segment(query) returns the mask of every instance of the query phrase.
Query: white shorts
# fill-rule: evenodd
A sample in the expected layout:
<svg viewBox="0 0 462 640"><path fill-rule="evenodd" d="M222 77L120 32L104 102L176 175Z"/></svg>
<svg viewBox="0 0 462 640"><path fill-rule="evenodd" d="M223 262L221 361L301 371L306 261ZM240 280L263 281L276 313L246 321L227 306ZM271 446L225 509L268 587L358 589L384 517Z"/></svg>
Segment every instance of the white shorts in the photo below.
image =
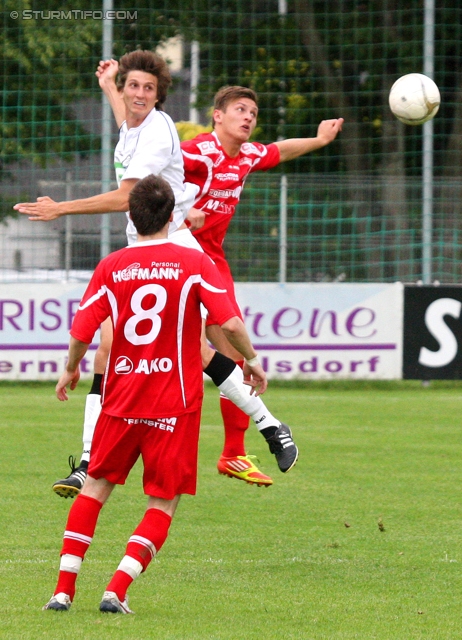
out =
<svg viewBox="0 0 462 640"><path fill-rule="evenodd" d="M201 246L189 229L185 228L186 229L176 230L171 233L169 229L168 239L176 244L180 246L196 249L202 252L204 252Z"/></svg>

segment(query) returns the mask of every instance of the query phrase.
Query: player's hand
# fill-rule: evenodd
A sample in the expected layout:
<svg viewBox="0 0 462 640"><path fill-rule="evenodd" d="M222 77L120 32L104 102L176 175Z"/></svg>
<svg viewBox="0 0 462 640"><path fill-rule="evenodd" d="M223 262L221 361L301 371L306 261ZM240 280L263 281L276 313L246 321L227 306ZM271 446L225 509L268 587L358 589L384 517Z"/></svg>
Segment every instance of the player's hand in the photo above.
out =
<svg viewBox="0 0 462 640"><path fill-rule="evenodd" d="M36 221L48 221L53 220L61 216L59 204L47 196L39 197L36 202L28 203L18 203L12 208L22 214L29 216L29 220Z"/></svg>
<svg viewBox="0 0 462 640"><path fill-rule="evenodd" d="M104 90L107 85L111 85L115 84L117 74L119 69L119 65L117 61L113 59L108 60L101 60L99 63L95 74L98 79L100 87Z"/></svg>
<svg viewBox="0 0 462 640"><path fill-rule="evenodd" d="M193 208L191 208L188 213L186 218L186 222L191 231L201 228L205 222L205 214L203 211Z"/></svg>
<svg viewBox="0 0 462 640"><path fill-rule="evenodd" d="M338 133L342 130L342 126L344 122L344 118L334 119L324 120L319 124L317 134L317 138L325 145L326 145L333 141L336 137Z"/></svg>
<svg viewBox="0 0 462 640"><path fill-rule="evenodd" d="M243 369L244 377L244 383L252 388L250 392L250 395L258 396L262 394L266 391L268 384L267 378L265 373L262 367L259 363L251 367L248 364L245 360Z"/></svg>
<svg viewBox="0 0 462 640"><path fill-rule="evenodd" d="M68 401L67 388L69 384L70 390L74 390L76 387L80 378L80 369L79 367L74 371L69 371L65 370L61 376L56 386L55 391L58 400L63 401Z"/></svg>

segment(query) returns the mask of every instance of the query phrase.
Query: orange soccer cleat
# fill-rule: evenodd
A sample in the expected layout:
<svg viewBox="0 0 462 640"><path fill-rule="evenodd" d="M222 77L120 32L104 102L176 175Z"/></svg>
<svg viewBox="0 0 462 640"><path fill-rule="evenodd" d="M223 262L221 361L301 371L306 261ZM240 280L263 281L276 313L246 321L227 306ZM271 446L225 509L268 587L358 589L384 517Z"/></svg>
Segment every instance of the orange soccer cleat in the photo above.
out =
<svg viewBox="0 0 462 640"><path fill-rule="evenodd" d="M256 456L252 455L228 457L221 456L218 462L217 467L220 474L239 479L251 484L255 484L258 486L265 486L267 487L273 484L273 480L268 476L262 473L253 462Z"/></svg>

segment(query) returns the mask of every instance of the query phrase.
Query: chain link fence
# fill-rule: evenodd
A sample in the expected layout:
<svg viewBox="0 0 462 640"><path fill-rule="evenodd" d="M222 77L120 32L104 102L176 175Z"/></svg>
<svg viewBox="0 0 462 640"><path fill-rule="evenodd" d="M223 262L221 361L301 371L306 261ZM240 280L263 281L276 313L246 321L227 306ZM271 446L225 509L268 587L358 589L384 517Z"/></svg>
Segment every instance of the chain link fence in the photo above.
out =
<svg viewBox="0 0 462 640"><path fill-rule="evenodd" d="M241 84L253 87L259 95L259 123L255 138L264 143L283 137L315 137L317 125L323 118L345 117L343 134L327 148L249 178L226 240L227 255L237 281L279 281L415 282L422 279L422 127L406 127L391 117L386 96L393 81L403 73L422 71L425 5L422 0L362 2L299 0L293 2L200 0L150 3L142 0L134 10L114 2L113 57L138 47L157 49L170 61L174 81L165 108L181 127L182 135L193 135L195 128L183 124L196 116L202 126L209 124L213 94L223 84ZM102 215L74 216L43 224L12 216L12 204L45 195L57 200L86 197L101 192L101 97L94 72L101 56L103 23L100 2L77 0L71 13L52 0L43 8L5 0L0 27L4 56L0 65L3 83L0 129L2 140L0 160L0 282L77 277L86 278L100 258ZM434 186L431 277L443 283L460 283L460 234L462 127L462 10L458 3L435 2L435 78L442 95L442 106L434 121ZM125 245L123 213L110 215L110 249ZM287 184L287 223L281 216L281 192ZM116 144L118 131L113 123L111 143ZM195 92L191 78L199 79Z"/></svg>

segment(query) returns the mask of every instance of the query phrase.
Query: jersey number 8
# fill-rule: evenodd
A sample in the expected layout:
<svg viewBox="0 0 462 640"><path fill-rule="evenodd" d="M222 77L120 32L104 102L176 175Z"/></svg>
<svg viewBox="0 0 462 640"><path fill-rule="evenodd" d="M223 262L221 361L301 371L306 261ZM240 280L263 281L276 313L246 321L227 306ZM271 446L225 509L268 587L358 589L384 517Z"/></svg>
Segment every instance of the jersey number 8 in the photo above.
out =
<svg viewBox="0 0 462 640"><path fill-rule="evenodd" d="M129 318L124 327L124 334L127 340L134 345L143 345L152 343L157 337L161 328L161 320L158 314L164 309L167 301L167 293L164 287L156 284L151 284L143 286L136 290L132 297L130 304L131 308L135 315ZM137 324L144 320L149 320L153 323L151 329L148 334L140 335L136 333ZM154 295L156 299L154 306L148 309L144 309L142 305L144 298L149 295Z"/></svg>

